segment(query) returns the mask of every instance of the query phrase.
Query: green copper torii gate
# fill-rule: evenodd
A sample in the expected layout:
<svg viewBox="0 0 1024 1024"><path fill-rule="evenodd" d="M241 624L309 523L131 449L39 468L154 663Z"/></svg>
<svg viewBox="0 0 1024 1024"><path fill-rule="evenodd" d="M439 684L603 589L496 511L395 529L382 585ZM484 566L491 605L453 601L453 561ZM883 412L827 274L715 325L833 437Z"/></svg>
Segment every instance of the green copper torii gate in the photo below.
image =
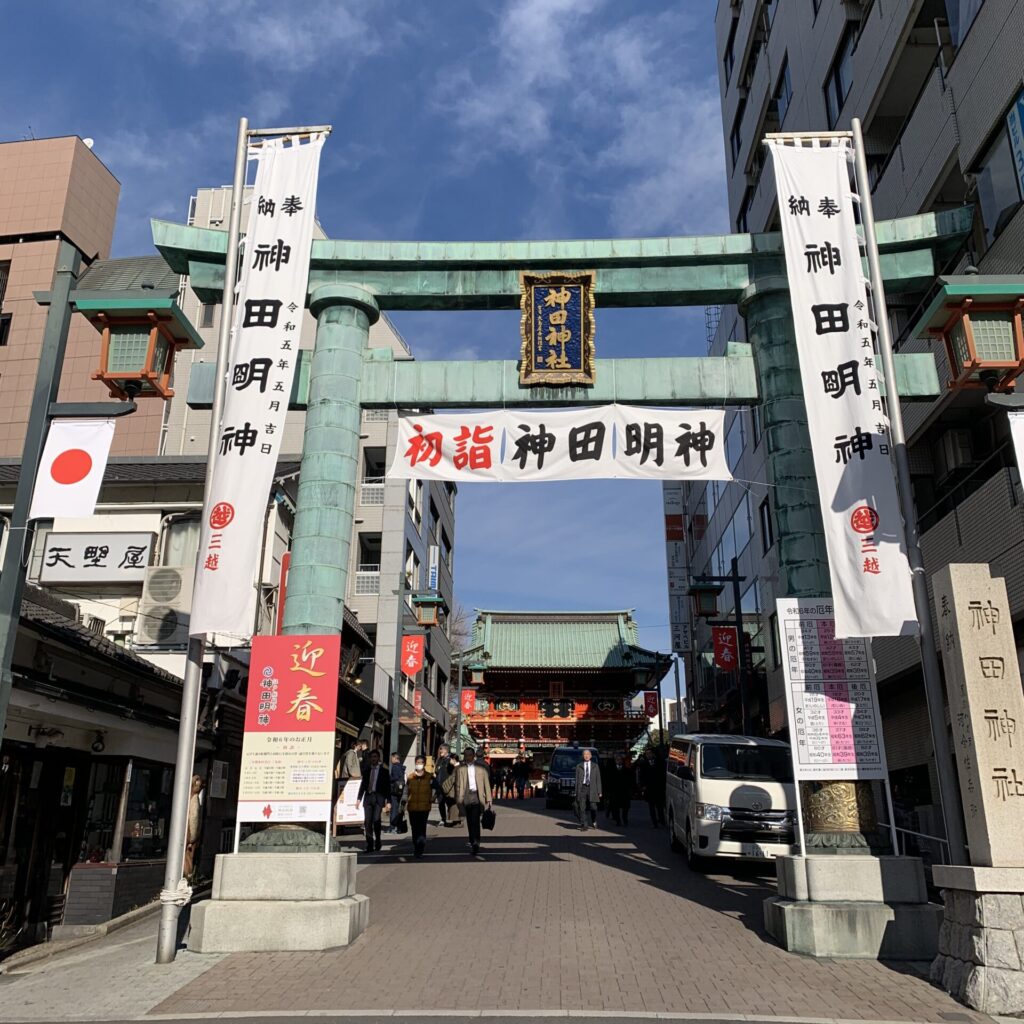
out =
<svg viewBox="0 0 1024 1024"><path fill-rule="evenodd" d="M361 406L450 408L595 404L614 401L655 405L715 406L760 404L779 536L779 591L792 597L818 597L831 591L780 237L772 234L536 242L450 243L315 241L312 250L308 305L319 323L307 381L300 374L293 402L308 407L284 625L286 633L328 633L341 631L355 496ZM737 304L745 317L750 346L733 345L725 357L597 360L595 388L520 388L514 361L396 361L367 347L369 326L385 310L475 310L520 308L520 270L545 271L594 269L597 307L634 307ZM960 209L880 223L877 228L883 277L890 293L924 291L970 230L971 211ZM154 244L174 271L189 275L192 287L202 302L219 302L223 285L226 239L225 232L153 221ZM932 397L940 390L932 355L897 356L897 388L902 397ZM213 378L197 376L188 403L207 405Z"/></svg>

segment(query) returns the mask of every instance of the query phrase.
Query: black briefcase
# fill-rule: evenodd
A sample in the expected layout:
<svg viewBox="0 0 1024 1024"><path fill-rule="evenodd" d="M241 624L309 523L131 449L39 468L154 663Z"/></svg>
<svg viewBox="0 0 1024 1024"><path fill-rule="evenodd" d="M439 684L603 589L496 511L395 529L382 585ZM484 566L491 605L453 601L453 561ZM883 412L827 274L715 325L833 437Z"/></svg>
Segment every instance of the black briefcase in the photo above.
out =
<svg viewBox="0 0 1024 1024"><path fill-rule="evenodd" d="M485 808L481 815L481 827L486 830L490 831L494 830L496 822L496 812L491 808Z"/></svg>

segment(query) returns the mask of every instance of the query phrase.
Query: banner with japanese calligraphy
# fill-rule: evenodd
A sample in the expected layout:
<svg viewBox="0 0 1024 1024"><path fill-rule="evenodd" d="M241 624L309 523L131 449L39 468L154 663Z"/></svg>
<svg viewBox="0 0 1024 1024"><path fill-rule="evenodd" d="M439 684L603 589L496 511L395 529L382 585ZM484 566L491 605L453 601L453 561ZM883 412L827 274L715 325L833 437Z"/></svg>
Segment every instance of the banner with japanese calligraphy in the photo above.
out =
<svg viewBox="0 0 1024 1024"><path fill-rule="evenodd" d="M247 694L238 802L238 820L242 822L330 821L341 641L339 636L295 636L258 636L253 638Z"/></svg>
<svg viewBox="0 0 1024 1024"><path fill-rule="evenodd" d="M265 142L255 151L258 167L252 194L231 336L228 377L209 507L204 510L189 634L220 632L248 637L252 632L257 560L268 498L273 479L298 356L300 328L305 307L320 155L324 137L320 135L305 143L288 145L281 139Z"/></svg>
<svg viewBox="0 0 1024 1024"><path fill-rule="evenodd" d="M828 555L838 638L907 635L918 631L904 530L890 454L889 422L881 398L869 310L850 181L852 140L840 139L837 145L807 147L771 142L775 170L796 341Z"/></svg>
<svg viewBox="0 0 1024 1024"><path fill-rule="evenodd" d="M563 410L499 410L477 414L446 414L400 417L398 441L389 472L390 477L459 481L533 482L569 479L623 478L732 480L724 449L724 410L652 409L619 405L606 406Z"/></svg>
<svg viewBox="0 0 1024 1024"><path fill-rule="evenodd" d="M1024 473L1024 411L1009 410L1008 417L1012 440L1019 473Z"/></svg>

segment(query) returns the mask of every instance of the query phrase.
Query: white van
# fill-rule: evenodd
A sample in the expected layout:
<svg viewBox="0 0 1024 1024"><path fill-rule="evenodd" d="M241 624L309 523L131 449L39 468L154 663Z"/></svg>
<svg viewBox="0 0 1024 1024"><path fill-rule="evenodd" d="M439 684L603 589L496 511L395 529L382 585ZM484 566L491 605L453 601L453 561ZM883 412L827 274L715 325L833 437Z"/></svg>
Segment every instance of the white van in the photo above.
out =
<svg viewBox="0 0 1024 1024"><path fill-rule="evenodd" d="M666 801L669 834L673 851L685 852L689 866L699 871L712 856L757 860L796 853L796 806L789 744L774 740L722 734L690 734L673 737L667 766Z"/></svg>

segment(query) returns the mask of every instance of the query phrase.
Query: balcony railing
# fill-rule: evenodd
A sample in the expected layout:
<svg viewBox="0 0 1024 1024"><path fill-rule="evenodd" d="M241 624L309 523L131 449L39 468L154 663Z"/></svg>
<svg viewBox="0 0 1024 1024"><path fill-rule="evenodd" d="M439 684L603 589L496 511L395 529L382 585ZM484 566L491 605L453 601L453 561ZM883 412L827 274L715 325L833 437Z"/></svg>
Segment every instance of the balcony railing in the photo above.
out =
<svg viewBox="0 0 1024 1024"><path fill-rule="evenodd" d="M359 504L365 506L382 506L384 502L385 477L364 477L360 483Z"/></svg>
<svg viewBox="0 0 1024 1024"><path fill-rule="evenodd" d="M379 594L380 582L380 564L367 564L358 564L356 571L354 587L354 595L374 595Z"/></svg>

